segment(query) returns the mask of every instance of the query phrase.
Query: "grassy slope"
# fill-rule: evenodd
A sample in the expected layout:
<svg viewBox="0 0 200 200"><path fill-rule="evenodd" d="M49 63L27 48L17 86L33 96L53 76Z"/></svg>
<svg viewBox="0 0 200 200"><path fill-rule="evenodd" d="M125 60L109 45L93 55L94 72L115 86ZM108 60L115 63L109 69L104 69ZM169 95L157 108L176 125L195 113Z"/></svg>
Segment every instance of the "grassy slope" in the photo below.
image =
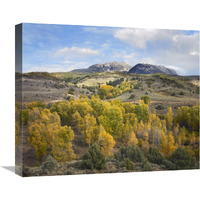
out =
<svg viewBox="0 0 200 200"><path fill-rule="evenodd" d="M115 98L125 101L137 103L141 96L146 95L150 96L151 100L150 109L154 107L155 108L159 105L163 105L164 109L158 110L158 113L162 114L166 113L167 107L171 105L175 111L178 106L187 105L191 106L195 104L199 97L198 90L199 92L199 80L198 76L175 76L163 74L140 75L136 74L130 74L119 72L108 72L88 74L84 73L65 72L53 73L45 73L37 72L25 74L24 87L23 86L24 92L25 102L38 100L42 100L48 102L52 102L62 100L68 96L72 96L77 99L82 94L90 96L96 93L99 85L104 84L107 82L115 80L123 77L126 81L130 81L134 82L134 88L131 92L127 92ZM70 88L74 88L74 94L69 94L68 92ZM95 93L89 90L88 87L95 87ZM132 94L136 95L133 99L129 99Z"/></svg>

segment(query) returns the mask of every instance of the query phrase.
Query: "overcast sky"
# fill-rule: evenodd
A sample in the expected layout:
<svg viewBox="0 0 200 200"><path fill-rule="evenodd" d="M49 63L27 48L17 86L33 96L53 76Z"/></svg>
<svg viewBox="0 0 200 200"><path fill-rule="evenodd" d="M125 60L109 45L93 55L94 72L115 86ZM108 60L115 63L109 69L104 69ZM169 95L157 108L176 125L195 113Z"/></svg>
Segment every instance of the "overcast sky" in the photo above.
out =
<svg viewBox="0 0 200 200"><path fill-rule="evenodd" d="M133 66L138 63L146 63L160 65L175 69L180 75L195 75L199 74L199 32L195 31L167 30L127 28L84 26L60 25L32 24L25 23L23 26L23 72L37 71L58 72L64 72L79 68L86 68L93 64L117 61L123 61Z"/></svg>

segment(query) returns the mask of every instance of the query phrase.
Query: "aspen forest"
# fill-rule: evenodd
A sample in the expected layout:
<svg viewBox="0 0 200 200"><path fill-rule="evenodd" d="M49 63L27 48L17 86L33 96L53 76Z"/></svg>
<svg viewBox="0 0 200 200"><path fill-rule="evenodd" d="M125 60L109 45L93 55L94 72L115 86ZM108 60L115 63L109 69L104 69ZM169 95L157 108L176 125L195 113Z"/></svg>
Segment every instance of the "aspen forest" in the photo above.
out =
<svg viewBox="0 0 200 200"><path fill-rule="evenodd" d="M80 172L85 173L132 171L173 170L176 169L193 169L198 168L199 154L199 106L197 102L193 107L184 106L178 107L175 114L169 106L166 114L161 116L156 114L156 109L149 110L149 106L151 99L147 96L141 96L137 105L130 102L123 102L117 99L109 100L109 98L114 92L108 86L100 87L100 91L95 95L90 98L82 94L77 100L72 97L68 100L46 104L41 101L30 102L21 110L19 104L16 104L16 120L15 124L16 140L16 149L22 139L20 135L20 127L27 129L28 135L27 140L29 144L34 150L36 157L35 166L41 166L41 170L45 163L48 167L40 173L45 174L59 173L58 170L60 165L65 170L67 163L72 165L76 173ZM108 165L112 166L108 171ZM108 100L104 100L106 95ZM103 88L106 91L102 92Z"/></svg>

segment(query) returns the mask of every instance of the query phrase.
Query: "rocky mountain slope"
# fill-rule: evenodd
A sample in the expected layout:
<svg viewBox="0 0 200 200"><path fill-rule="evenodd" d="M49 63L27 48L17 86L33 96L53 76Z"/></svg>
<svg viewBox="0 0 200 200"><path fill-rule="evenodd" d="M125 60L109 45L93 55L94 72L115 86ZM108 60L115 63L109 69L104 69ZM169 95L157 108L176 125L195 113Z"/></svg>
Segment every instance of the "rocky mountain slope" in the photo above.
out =
<svg viewBox="0 0 200 200"><path fill-rule="evenodd" d="M119 62L113 61L115 62L109 62L102 64L95 64L85 69L77 69L73 70L73 72L90 73L106 72L109 71L120 71L118 72L129 71L131 67L131 66L124 62Z"/></svg>
<svg viewBox="0 0 200 200"><path fill-rule="evenodd" d="M128 73L141 74L151 74L160 73L174 75L178 75L175 70L167 68L163 66L148 64L147 64L140 63L136 65L130 69Z"/></svg>

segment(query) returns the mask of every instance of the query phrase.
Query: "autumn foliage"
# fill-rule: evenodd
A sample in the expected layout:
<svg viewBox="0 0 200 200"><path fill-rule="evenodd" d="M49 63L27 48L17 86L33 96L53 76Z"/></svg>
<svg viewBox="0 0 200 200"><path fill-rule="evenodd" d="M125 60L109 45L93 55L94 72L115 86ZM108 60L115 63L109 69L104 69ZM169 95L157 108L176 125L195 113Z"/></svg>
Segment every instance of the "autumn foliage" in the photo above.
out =
<svg viewBox="0 0 200 200"><path fill-rule="evenodd" d="M16 137L16 147L19 143L20 137L20 125L28 126L28 142L33 146L36 151L38 160L51 155L56 161L61 162L71 161L77 157L74 152L73 143L74 138L77 134L82 137L84 144L91 152L86 157L88 160L94 151L97 151L102 158L101 152L107 158L111 156L116 158L126 166L133 168L131 162L143 162L144 166L144 170L151 167L147 160L143 159L145 155L150 162L161 164L164 159L169 159L176 151L180 147L186 150L192 157L198 160L199 150L199 105L191 107L183 106L178 108L175 112L169 106L167 114L162 117L156 114L156 110L149 111L149 106L150 100L148 96L143 96L137 105L130 102L123 102L117 99L106 101L102 99L109 99L116 96L121 92L130 90L132 85L123 81L118 88L111 85L102 85L99 89L99 95L95 95L90 98L86 96L82 96L78 99L71 98L67 101L56 102L47 109L46 103L38 102L29 103L25 109L20 111L19 118L15 123ZM118 147L122 145L125 145L120 149ZM118 150L118 154L113 155Z"/></svg>

